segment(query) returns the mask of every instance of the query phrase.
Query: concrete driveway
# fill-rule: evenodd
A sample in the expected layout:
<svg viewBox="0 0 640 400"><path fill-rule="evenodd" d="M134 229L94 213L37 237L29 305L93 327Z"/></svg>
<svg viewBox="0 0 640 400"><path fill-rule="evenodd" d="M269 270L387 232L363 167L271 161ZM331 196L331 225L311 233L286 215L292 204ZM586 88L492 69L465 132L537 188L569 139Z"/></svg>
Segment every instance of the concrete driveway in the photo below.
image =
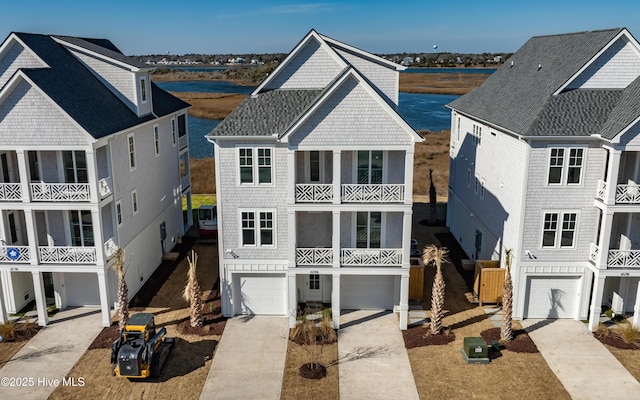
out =
<svg viewBox="0 0 640 400"><path fill-rule="evenodd" d="M215 354L214 359L199 399L249 399L280 400L287 348L287 343L289 330L287 317L248 316L229 318Z"/></svg>
<svg viewBox="0 0 640 400"><path fill-rule="evenodd" d="M340 400L359 399L394 399L411 400L419 398L401 331L398 327L398 319L396 315L387 311L358 310L346 313L340 316L340 326L338 343L340 364L339 371Z"/></svg>
<svg viewBox="0 0 640 400"><path fill-rule="evenodd" d="M551 369L556 375L573 399L640 399L640 384L604 346L589 332L584 324L579 321L566 319L556 320L525 320L521 323L537 346L540 352Z"/></svg>
<svg viewBox="0 0 640 400"><path fill-rule="evenodd" d="M63 379L75 364L102 329L101 322L101 314L99 309L80 307L58 312L50 321L48 326L44 327L6 364L0 370L0 375L3 379L3 384L0 390L1 398L12 399L26 398L33 399L47 399L57 386L63 384ZM4 385L6 378L21 378L21 382L26 385L22 387Z"/></svg>

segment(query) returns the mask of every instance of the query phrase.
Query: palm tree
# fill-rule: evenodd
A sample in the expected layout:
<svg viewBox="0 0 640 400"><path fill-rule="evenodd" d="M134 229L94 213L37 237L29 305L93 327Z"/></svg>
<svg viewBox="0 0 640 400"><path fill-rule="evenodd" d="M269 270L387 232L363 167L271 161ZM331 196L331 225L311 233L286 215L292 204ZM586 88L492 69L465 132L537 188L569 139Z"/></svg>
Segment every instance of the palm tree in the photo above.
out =
<svg viewBox="0 0 640 400"><path fill-rule="evenodd" d="M192 249L191 258L187 257L187 260L189 264L189 269L187 275L187 283L183 292L183 298L190 303L190 325L194 328L203 326L203 307L200 287L196 276L197 254Z"/></svg>
<svg viewBox="0 0 640 400"><path fill-rule="evenodd" d="M424 248L423 253L423 262L427 265L432 262L436 265L436 274L434 279L432 291L431 306L430 334L434 335L442 334L442 320L444 316L445 284L442 272L442 265L446 260L448 253L448 249L445 247L438 247L432 244Z"/></svg>
<svg viewBox="0 0 640 400"><path fill-rule="evenodd" d="M125 249L118 247L113 256L115 259L115 264L118 274L118 290L117 297L119 312L119 319L118 323L120 331L123 331L127 322L129 316L128 303L128 289L125 277Z"/></svg>
<svg viewBox="0 0 640 400"><path fill-rule="evenodd" d="M505 260L506 272L505 270L504 286L502 304L502 314L501 339L506 342L510 342L513 337L512 317L513 297L513 285L510 272L511 260L511 249L505 251L506 256Z"/></svg>

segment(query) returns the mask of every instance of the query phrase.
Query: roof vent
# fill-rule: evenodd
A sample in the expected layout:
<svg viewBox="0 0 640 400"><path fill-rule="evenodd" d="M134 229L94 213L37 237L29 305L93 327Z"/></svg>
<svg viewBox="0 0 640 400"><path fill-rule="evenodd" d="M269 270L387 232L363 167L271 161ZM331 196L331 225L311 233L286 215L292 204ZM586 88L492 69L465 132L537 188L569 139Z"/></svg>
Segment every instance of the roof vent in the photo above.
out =
<svg viewBox="0 0 640 400"><path fill-rule="evenodd" d="M537 70L539 71L542 67L541 63L540 65L539 63Z"/></svg>
<svg viewBox="0 0 640 400"><path fill-rule="evenodd" d="M512 60L510 64L510 68L512 68L514 65L514 61Z"/></svg>

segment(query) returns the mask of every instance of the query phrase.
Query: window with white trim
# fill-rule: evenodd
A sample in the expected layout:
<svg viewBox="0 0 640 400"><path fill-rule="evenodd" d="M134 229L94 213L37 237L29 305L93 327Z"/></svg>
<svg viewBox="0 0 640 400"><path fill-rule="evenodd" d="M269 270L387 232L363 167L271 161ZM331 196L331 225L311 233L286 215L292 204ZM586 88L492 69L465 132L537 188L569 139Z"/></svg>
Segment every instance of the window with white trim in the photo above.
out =
<svg viewBox="0 0 640 400"><path fill-rule="evenodd" d="M117 225L120 226L121 226L123 222L122 211L121 202L119 199L116 203L116 213Z"/></svg>
<svg viewBox="0 0 640 400"><path fill-rule="evenodd" d="M481 147L482 131L482 126L474 124L473 127L473 135L472 137L473 143L479 147Z"/></svg>
<svg viewBox="0 0 640 400"><path fill-rule="evenodd" d="M147 87L146 78L142 77L144 78L140 78L140 85L141 101L142 103L146 103L147 99Z"/></svg>
<svg viewBox="0 0 640 400"><path fill-rule="evenodd" d="M459 116L457 119L457 140L456 140L459 144L460 140L461 124L461 120Z"/></svg>
<svg viewBox="0 0 640 400"><path fill-rule="evenodd" d="M240 215L241 221L241 234L242 246L266 247L275 245L275 228L274 224L275 216L275 212L271 211L266 211L253 210L249 211L241 211Z"/></svg>
<svg viewBox="0 0 640 400"><path fill-rule="evenodd" d="M132 207L134 216L138 211L138 203L137 190L135 189L131 191Z"/></svg>
<svg viewBox="0 0 640 400"><path fill-rule="evenodd" d="M273 175L273 156L271 148L239 148L238 151L240 185L270 185L273 181L272 175Z"/></svg>
<svg viewBox="0 0 640 400"><path fill-rule="evenodd" d="M127 134L127 138L129 157L129 161L130 169L131 171L135 169L136 167L135 143L135 142L133 133L132 133L128 135Z"/></svg>
<svg viewBox="0 0 640 400"><path fill-rule="evenodd" d="M155 155L157 158L160 154L160 142L159 131L159 127L156 123L153 127L154 135L154 145Z"/></svg>
<svg viewBox="0 0 640 400"><path fill-rule="evenodd" d="M577 224L577 213L567 212L563 213L544 213L542 243L542 247L549 248L570 248L574 247Z"/></svg>
<svg viewBox="0 0 640 400"><path fill-rule="evenodd" d="M549 148L549 170L547 183L550 185L560 185L564 184L571 185L578 185L581 183L582 167L584 164L584 148L571 148L567 149L561 148Z"/></svg>

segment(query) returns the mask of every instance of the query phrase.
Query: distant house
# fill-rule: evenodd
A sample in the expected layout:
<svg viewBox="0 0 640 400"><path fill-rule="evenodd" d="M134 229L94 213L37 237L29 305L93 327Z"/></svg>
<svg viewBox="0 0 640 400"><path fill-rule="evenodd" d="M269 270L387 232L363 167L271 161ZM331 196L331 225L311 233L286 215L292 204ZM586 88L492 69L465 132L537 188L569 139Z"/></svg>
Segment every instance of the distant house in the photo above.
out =
<svg viewBox="0 0 640 400"><path fill-rule="evenodd" d="M19 33L11 33L0 46L0 322L6 322L8 316L35 299L39 325L47 325L47 307L94 306L101 309L103 326L111 326L111 306L116 302L117 280L111 257L119 246L126 251L126 278L131 298L160 264L164 253L170 251L192 222L183 218L182 198L190 205L189 155L187 128L187 104L157 87L150 79L150 66L123 55L109 40Z"/></svg>
<svg viewBox="0 0 640 400"><path fill-rule="evenodd" d="M634 323L639 324L640 237L640 45L625 28L600 31L533 37L477 89L451 103L452 115L450 154L451 158L447 223L452 233L471 258L505 260L505 250L513 250L514 318L559 318L588 319L590 330L596 330L602 310L609 308L618 313L635 312Z"/></svg>
<svg viewBox="0 0 640 400"><path fill-rule="evenodd" d="M207 136L215 144L222 311L225 316L240 314L267 314L289 316L291 326L295 326L298 308L330 306L336 328L343 309L377 309L398 311L400 328L407 328L412 209L412 190L414 143L423 140L397 113L399 71L404 67L320 34L312 29L255 91Z"/></svg>
<svg viewBox="0 0 640 400"><path fill-rule="evenodd" d="M401 64L404 66L409 66L413 64L414 63L414 59L411 57L404 57Z"/></svg>

